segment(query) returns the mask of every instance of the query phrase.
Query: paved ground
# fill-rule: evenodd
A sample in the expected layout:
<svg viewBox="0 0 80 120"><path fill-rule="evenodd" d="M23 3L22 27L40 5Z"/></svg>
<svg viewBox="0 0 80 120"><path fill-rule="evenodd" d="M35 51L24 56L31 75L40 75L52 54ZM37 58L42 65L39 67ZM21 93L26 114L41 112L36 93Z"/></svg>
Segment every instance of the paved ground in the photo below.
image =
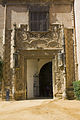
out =
<svg viewBox="0 0 80 120"><path fill-rule="evenodd" d="M11 101L13 102L0 101L0 120L80 120L80 101L72 100L73 101L65 100L49 100L45 99L47 100L35 100L19 101Z"/></svg>

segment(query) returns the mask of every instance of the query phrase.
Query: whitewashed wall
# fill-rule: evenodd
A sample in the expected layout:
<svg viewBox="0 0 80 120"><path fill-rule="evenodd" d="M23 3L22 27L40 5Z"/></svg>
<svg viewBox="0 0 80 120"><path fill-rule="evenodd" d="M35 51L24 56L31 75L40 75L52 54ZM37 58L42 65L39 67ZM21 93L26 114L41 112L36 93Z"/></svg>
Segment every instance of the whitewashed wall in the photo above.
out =
<svg viewBox="0 0 80 120"><path fill-rule="evenodd" d="M76 30L76 34L77 48L77 54L78 68L78 78L80 81L80 0L75 0L75 5L74 3L75 11L75 16Z"/></svg>

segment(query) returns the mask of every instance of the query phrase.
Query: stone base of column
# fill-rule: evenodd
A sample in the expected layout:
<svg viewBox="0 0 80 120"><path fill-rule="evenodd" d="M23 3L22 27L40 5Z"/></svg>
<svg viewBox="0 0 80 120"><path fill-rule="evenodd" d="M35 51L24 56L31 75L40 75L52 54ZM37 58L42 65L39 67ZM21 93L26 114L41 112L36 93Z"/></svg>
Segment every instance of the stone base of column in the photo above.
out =
<svg viewBox="0 0 80 120"><path fill-rule="evenodd" d="M62 99L65 99L63 100L67 99L67 94L65 90L64 91L62 95Z"/></svg>
<svg viewBox="0 0 80 120"><path fill-rule="evenodd" d="M26 98L25 91L21 91L17 92L17 90L14 95L14 99L17 100L26 100Z"/></svg>
<svg viewBox="0 0 80 120"><path fill-rule="evenodd" d="M54 98L61 99L62 99L62 94L56 94L56 97Z"/></svg>
<svg viewBox="0 0 80 120"><path fill-rule="evenodd" d="M6 101L7 100L6 97L6 93L2 93L2 100ZM7 101L12 101L13 100L12 95L13 94L9 94L9 100Z"/></svg>
<svg viewBox="0 0 80 120"><path fill-rule="evenodd" d="M73 87L72 86L69 88L67 88L67 98L71 100L74 99L75 99L74 94Z"/></svg>

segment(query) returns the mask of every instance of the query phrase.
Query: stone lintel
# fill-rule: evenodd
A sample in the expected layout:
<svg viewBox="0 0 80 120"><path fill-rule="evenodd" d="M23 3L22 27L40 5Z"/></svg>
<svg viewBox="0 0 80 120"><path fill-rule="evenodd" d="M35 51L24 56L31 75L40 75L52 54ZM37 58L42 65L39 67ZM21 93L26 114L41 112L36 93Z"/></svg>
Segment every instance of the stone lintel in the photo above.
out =
<svg viewBox="0 0 80 120"><path fill-rule="evenodd" d="M21 49L20 54L23 54L21 55L28 59L37 58L53 58L58 52L62 50L63 49L52 49L54 50L50 49L52 50L48 49L50 50L22 50Z"/></svg>

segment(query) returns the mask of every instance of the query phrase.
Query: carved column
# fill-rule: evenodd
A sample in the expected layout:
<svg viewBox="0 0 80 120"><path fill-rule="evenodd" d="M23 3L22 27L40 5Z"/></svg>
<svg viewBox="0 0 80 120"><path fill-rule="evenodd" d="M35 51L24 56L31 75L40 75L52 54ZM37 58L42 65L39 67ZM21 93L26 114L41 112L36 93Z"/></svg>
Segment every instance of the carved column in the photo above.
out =
<svg viewBox="0 0 80 120"><path fill-rule="evenodd" d="M63 42L62 46L63 44L63 51L62 49L63 57L63 63L64 67L63 74L64 85L62 97L64 99L68 98L67 97L67 84L66 71L66 55L65 42L64 33L64 29L62 29L63 37L62 42Z"/></svg>
<svg viewBox="0 0 80 120"><path fill-rule="evenodd" d="M26 83L25 78L26 80L25 76L26 78L25 74L26 74L24 70L25 70L26 66L26 64L24 64L25 60L23 55L20 53L18 53L18 66L15 67L15 99L18 100L22 100L26 99Z"/></svg>
<svg viewBox="0 0 80 120"><path fill-rule="evenodd" d="M4 57L3 61L4 59L3 70L3 79L4 83L3 81L4 86L3 84L4 87L2 93L4 95L2 95L4 99L6 96L6 91L9 90L10 92L10 99L11 97L11 76L10 72L11 74L10 64L10 60L11 50L11 46L10 48L11 44L11 31L7 30L6 31L6 38L5 36L6 40L5 38L4 52Z"/></svg>
<svg viewBox="0 0 80 120"><path fill-rule="evenodd" d="M5 50L6 46L5 48L6 38L6 29L7 25L6 24L7 20L6 22L7 10L7 6L4 2L3 4L4 8L4 24L3 37L3 62L4 60L3 69L3 75L2 88L2 99L4 99L5 93L5 77L6 79L5 70L5 63L6 65L5 61L6 63L5 56Z"/></svg>
<svg viewBox="0 0 80 120"><path fill-rule="evenodd" d="M62 97L64 99L68 98L67 97L66 91L67 93L66 86L67 88L66 84L67 86L66 75L66 67L64 66L63 76L64 78L64 85Z"/></svg>
<svg viewBox="0 0 80 120"><path fill-rule="evenodd" d="M14 99L15 87L15 60L14 56L15 50L15 38L16 40L15 35L16 29L16 25L14 25L13 28L11 40L11 59L10 64L11 62L10 67L12 71L12 99Z"/></svg>

